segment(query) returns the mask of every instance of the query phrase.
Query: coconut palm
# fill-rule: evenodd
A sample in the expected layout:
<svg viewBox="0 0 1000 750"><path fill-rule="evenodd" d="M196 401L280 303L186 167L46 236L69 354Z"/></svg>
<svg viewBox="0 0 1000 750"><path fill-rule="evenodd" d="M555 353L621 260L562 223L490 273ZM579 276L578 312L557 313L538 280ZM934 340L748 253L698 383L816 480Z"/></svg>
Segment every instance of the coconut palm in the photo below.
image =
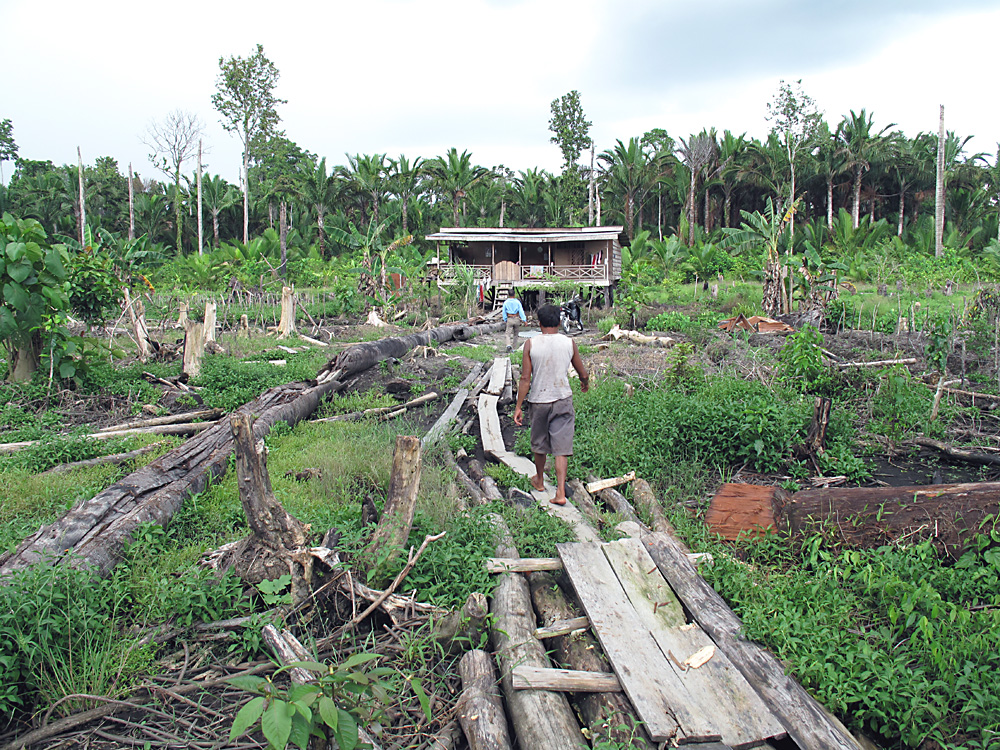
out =
<svg viewBox="0 0 1000 750"><path fill-rule="evenodd" d="M410 199L415 196L419 195L424 172L424 160L418 157L411 163L405 155L400 155L399 159L390 159L389 172L389 192L399 200L401 205L401 211L402 231L403 235L409 234L408 225L408 207Z"/></svg>
<svg viewBox="0 0 1000 750"><path fill-rule="evenodd" d="M515 224L530 228L540 226L544 223L543 207L544 203L544 194L549 174L543 170L531 169L519 172L519 176L513 179L513 189L510 205L511 220Z"/></svg>
<svg viewBox="0 0 1000 750"><path fill-rule="evenodd" d="M857 113L852 110L839 124L836 133L836 138L840 146L840 151L845 161L845 169L852 173L852 217L854 228L859 226L862 181L864 174L870 170L874 162L884 159L890 152L890 142L887 133L895 124L891 124L878 131L874 129L872 114L867 113L864 108Z"/></svg>
<svg viewBox="0 0 1000 750"><path fill-rule="evenodd" d="M605 151L598 157L602 163L602 178L606 191L619 197L623 202L623 209L625 229L630 241L636 234L635 215L640 212L644 197L657 178L655 165L647 151L643 148L639 139L630 138L627 146L621 140L617 140L614 148Z"/></svg>
<svg viewBox="0 0 1000 750"><path fill-rule="evenodd" d="M363 219L377 225L380 221L380 207L382 202L389 193L388 165L386 154L363 155L357 154L353 156L347 153L348 165L338 168L340 176L346 183L348 191L354 194L360 204Z"/></svg>
<svg viewBox="0 0 1000 750"><path fill-rule="evenodd" d="M741 161L745 153L748 144L745 133L736 136L727 128L718 143L718 165L716 173L724 197L723 218L724 227L730 227L732 199L736 189L739 185L739 172L741 168Z"/></svg>
<svg viewBox="0 0 1000 750"><path fill-rule="evenodd" d="M317 232L320 256L326 259L326 242L325 217L328 212L332 211L338 196L338 187L335 175L327 173L325 156L317 163L304 165L299 190L299 197L316 216Z"/></svg>
<svg viewBox="0 0 1000 750"><path fill-rule="evenodd" d="M453 226L459 226L459 209L460 203L470 189L490 173L486 168L473 164L471 155L467 150L459 154L456 148L451 148L444 157L437 157L426 162L427 173L433 180L436 192L451 199L453 211Z"/></svg>

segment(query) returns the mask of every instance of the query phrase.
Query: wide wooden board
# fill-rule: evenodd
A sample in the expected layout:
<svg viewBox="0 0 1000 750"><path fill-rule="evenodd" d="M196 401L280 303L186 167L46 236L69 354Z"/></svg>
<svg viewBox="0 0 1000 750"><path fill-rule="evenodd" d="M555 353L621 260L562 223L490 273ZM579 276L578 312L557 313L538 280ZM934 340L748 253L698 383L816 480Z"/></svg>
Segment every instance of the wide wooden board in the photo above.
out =
<svg viewBox="0 0 1000 750"><path fill-rule="evenodd" d="M627 538L603 545L604 552L637 614L638 622L648 629L664 656L676 682L684 687L695 713L709 718L712 728L722 736L722 741L736 750L761 746L768 737L784 736L784 729L743 676L695 623L687 626L681 605L649 554L638 539ZM715 652L706 663L695 669L680 668L691 655L710 646Z"/></svg>
<svg viewBox="0 0 1000 750"><path fill-rule="evenodd" d="M484 451L487 455L495 457L506 453L497 410L497 403L500 396L481 393L478 400L478 412L482 442Z"/></svg>
<svg viewBox="0 0 1000 750"><path fill-rule="evenodd" d="M652 739L659 743L673 738L680 742L716 741L722 738L718 732L713 732L707 719L693 713L683 686L675 681L665 658L648 630L636 625L637 615L599 543L564 543L557 546L567 572L597 637L609 659L622 686Z"/></svg>
<svg viewBox="0 0 1000 750"><path fill-rule="evenodd" d="M513 686L515 690L538 689L566 692L618 692L622 689L618 679L614 674L576 670L536 667L521 665L513 669Z"/></svg>
<svg viewBox="0 0 1000 750"><path fill-rule="evenodd" d="M503 390L508 374L508 370L510 363L508 357L496 357L491 370L490 380L485 390L487 394L499 396Z"/></svg>

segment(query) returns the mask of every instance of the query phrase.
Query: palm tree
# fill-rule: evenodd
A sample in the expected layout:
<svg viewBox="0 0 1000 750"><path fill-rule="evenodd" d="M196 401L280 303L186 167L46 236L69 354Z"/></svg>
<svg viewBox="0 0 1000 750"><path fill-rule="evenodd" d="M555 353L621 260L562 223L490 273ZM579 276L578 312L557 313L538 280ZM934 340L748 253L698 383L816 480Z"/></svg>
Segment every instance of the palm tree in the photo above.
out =
<svg viewBox="0 0 1000 750"><path fill-rule="evenodd" d="M896 124L892 123L875 133L873 123L873 115L868 113L862 108L858 114L851 110L849 115L844 117L837 129L836 138L840 146L840 151L845 161L845 168L853 174L852 193L852 217L854 228L858 228L860 215L860 198L863 175L871 169L873 162L880 161L888 154L890 142L886 134Z"/></svg>
<svg viewBox="0 0 1000 750"><path fill-rule="evenodd" d="M405 155L400 155L399 159L390 159L389 174L389 192L397 197L401 204L402 232L404 236L409 234L408 227L408 206L410 198L420 194L420 188L424 173L424 160L418 157L411 164Z"/></svg>
<svg viewBox="0 0 1000 750"><path fill-rule="evenodd" d="M724 227L730 227L732 199L734 193L739 184L739 172L742 167L741 160L745 153L748 144L745 133L735 137L727 128L718 143L718 167L716 171L724 197L723 220Z"/></svg>
<svg viewBox="0 0 1000 750"><path fill-rule="evenodd" d="M718 150L715 129L703 130L698 135L692 135L686 140L681 137L677 153L681 156L681 160L689 171L690 183L686 205L688 213L689 233L689 244L693 244L695 227L697 220L697 212L695 200L698 180L706 175L710 164L715 160Z"/></svg>
<svg viewBox="0 0 1000 750"><path fill-rule="evenodd" d="M202 185L202 192L203 202L212 217L214 246L218 248L220 242L219 231L219 217L222 212L234 207L241 196L236 187L228 183L219 175L204 177Z"/></svg>
<svg viewBox="0 0 1000 750"><path fill-rule="evenodd" d="M599 157L602 164L602 176L606 190L612 194L620 197L624 202L623 208L625 228L630 241L634 238L636 230L634 217L641 208L644 197L656 178L655 166L638 138L630 138L627 147L621 140L617 140L614 148L603 152Z"/></svg>
<svg viewBox="0 0 1000 750"><path fill-rule="evenodd" d="M348 166L339 168L340 175L346 180L350 190L358 196L362 209L362 216L377 225L380 220L380 205L389 192L387 158L385 154L365 155L358 154L353 156L347 154Z"/></svg>
<svg viewBox="0 0 1000 750"><path fill-rule="evenodd" d="M530 228L539 226L543 223L544 193L549 174L543 170L529 169L519 172L519 176L514 178L510 209L512 223Z"/></svg>
<svg viewBox="0 0 1000 750"><path fill-rule="evenodd" d="M845 162L834 134L830 130L829 126L825 121L821 121L817 128L813 139L814 145L811 162L814 176L823 180L826 198L826 214L828 230L832 230L834 219L833 199L835 178L844 172Z"/></svg>
<svg viewBox="0 0 1000 750"><path fill-rule="evenodd" d="M162 232L165 230L169 213L169 206L165 196L157 193L140 193L135 196L135 203L136 223L139 228L139 233L148 236L151 242L158 242L161 238Z"/></svg>
<svg viewBox="0 0 1000 750"><path fill-rule="evenodd" d="M467 150L458 155L457 148L450 148L445 157L436 157L426 163L427 174L433 179L437 193L451 198L453 211L453 226L459 226L459 208L460 202L471 188L490 173L486 168L473 164L471 155Z"/></svg>
<svg viewBox="0 0 1000 750"><path fill-rule="evenodd" d="M316 216L320 257L326 258L326 247L325 214L333 209L337 198L338 188L335 175L327 173L325 156L319 162L304 166L299 191L299 196Z"/></svg>

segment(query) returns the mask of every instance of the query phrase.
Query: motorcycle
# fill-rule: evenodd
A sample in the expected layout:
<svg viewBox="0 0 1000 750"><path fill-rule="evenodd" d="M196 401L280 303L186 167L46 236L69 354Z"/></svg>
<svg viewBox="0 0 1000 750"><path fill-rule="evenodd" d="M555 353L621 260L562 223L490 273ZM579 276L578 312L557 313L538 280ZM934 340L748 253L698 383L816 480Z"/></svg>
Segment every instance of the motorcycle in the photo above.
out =
<svg viewBox="0 0 1000 750"><path fill-rule="evenodd" d="M583 332L584 328L582 324L580 302L579 298L575 297L560 305L560 322L561 328L564 334L569 334L573 326L577 327L579 332Z"/></svg>

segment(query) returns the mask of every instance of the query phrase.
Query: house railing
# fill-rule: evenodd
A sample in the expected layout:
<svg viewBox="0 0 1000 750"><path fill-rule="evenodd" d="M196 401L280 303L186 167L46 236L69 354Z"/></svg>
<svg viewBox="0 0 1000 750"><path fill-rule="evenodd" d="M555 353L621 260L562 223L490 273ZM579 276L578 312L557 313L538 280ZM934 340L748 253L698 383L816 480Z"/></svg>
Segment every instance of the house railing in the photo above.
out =
<svg viewBox="0 0 1000 750"><path fill-rule="evenodd" d="M521 278L514 281L536 281L540 283L554 280L563 280L596 283L604 286L608 283L606 270L603 264L596 266L587 265L533 266L526 265L519 267ZM489 265L470 265L475 272L477 283L481 283L487 279L497 280L492 278L493 266ZM444 282L452 282L456 280L456 266L452 264L442 264L439 268L439 278Z"/></svg>

